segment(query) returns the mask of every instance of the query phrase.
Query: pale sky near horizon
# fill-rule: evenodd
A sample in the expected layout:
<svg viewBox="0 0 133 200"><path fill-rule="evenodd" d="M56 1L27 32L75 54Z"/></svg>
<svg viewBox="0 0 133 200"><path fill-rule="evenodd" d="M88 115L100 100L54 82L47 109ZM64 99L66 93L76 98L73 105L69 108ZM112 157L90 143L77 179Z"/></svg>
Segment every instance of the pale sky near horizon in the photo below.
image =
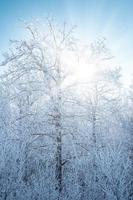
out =
<svg viewBox="0 0 133 200"><path fill-rule="evenodd" d="M123 68L124 83L129 84L133 70L132 64L133 64L133 14L133 0L0 0L0 53L6 51L9 43L9 39L21 38L23 34L19 20L19 19L30 20L37 18L43 18L51 14L56 19L60 21L66 21L71 24L75 24L79 27L77 30L81 38L85 38L89 41L99 39L97 38L106 37L108 45L111 49L112 53L115 57L117 65Z"/></svg>

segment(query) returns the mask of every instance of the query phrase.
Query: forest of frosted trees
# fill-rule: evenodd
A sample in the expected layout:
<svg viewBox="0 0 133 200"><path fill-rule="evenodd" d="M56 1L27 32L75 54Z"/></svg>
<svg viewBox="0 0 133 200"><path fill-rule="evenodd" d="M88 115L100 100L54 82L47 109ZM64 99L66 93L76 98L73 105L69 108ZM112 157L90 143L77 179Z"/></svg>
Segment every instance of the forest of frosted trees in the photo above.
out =
<svg viewBox="0 0 133 200"><path fill-rule="evenodd" d="M88 41L82 45L75 33L75 27L71 27L66 24L58 25L52 19L47 19L44 24L32 23L24 23L24 28L27 33L24 39L10 41L9 49L3 56L1 63L0 86L0 200L108 200L133 200L133 173L132 169L133 155L133 82L127 89L121 81L122 72L120 66L109 66L113 57L103 38L94 42ZM95 72L92 77L82 81L79 81L73 78L71 58L73 57L79 63L84 56L87 58L88 68L95 68Z"/></svg>

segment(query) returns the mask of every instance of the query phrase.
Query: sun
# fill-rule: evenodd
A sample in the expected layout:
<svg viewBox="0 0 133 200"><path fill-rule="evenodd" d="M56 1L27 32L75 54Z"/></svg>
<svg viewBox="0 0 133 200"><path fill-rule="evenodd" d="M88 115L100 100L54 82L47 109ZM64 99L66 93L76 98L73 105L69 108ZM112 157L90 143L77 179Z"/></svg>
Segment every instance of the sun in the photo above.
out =
<svg viewBox="0 0 133 200"><path fill-rule="evenodd" d="M84 57L82 58L80 58L76 66L75 73L75 75L77 79L78 80L82 82L86 82L92 80L94 76L95 72L95 65L94 63L90 63L89 60L88 60Z"/></svg>
<svg viewBox="0 0 133 200"><path fill-rule="evenodd" d="M91 80L92 80L96 70L95 68L95 64L94 62L90 62L87 56L84 55L78 56L77 55L74 51L73 53L71 52L63 52L61 58L62 56L62 61L65 68L69 73L71 75L72 79L76 81L77 82L87 82Z"/></svg>

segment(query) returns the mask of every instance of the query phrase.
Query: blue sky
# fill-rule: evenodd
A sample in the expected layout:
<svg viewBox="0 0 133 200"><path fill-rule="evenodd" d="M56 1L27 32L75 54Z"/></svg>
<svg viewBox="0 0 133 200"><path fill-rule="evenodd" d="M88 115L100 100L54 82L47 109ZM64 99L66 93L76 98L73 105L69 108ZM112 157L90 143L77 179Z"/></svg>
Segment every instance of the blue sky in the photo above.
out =
<svg viewBox="0 0 133 200"><path fill-rule="evenodd" d="M94 40L101 37L106 37L108 43L119 65L123 67L124 78L128 83L129 76L133 71L132 67L133 47L133 0L0 0L0 53L6 50L8 46L9 39L19 38L23 35L19 19L30 20L37 18L43 18L49 15L54 17L58 20L63 22L64 20L72 24L77 24L78 28L77 30L81 37L81 38L85 38L89 41Z"/></svg>

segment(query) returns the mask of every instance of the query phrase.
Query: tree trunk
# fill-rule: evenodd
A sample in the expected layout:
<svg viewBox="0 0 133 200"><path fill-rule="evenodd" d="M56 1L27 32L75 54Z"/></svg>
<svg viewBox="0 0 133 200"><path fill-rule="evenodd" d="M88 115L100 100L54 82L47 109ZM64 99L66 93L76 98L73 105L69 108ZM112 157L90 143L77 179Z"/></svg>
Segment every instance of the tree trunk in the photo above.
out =
<svg viewBox="0 0 133 200"><path fill-rule="evenodd" d="M59 132L57 138L57 145L56 160L56 177L58 186L58 190L60 194L62 190L62 143L61 132Z"/></svg>
<svg viewBox="0 0 133 200"><path fill-rule="evenodd" d="M62 163L62 126L61 119L62 121L61 104L62 95L61 92L61 73L59 65L57 67L56 87L57 91L56 96L57 94L56 98L57 102L56 101L55 112L55 122L56 138L56 146L57 144L56 153L56 177L57 183L58 195L58 199L62 198L61 197L62 189L62 166L63 168Z"/></svg>
<svg viewBox="0 0 133 200"><path fill-rule="evenodd" d="M58 198L59 200L61 195L62 189L62 137L61 122L61 112L60 114L59 109L57 109L56 116L55 120L56 120L55 124L56 130L56 135L57 133L56 140L57 147L56 150L56 175L57 185L56 189L57 189L59 194Z"/></svg>
<svg viewBox="0 0 133 200"><path fill-rule="evenodd" d="M96 118L95 114L93 114L93 118L92 121L93 119L92 126L92 134L93 140L93 144L96 148Z"/></svg>

